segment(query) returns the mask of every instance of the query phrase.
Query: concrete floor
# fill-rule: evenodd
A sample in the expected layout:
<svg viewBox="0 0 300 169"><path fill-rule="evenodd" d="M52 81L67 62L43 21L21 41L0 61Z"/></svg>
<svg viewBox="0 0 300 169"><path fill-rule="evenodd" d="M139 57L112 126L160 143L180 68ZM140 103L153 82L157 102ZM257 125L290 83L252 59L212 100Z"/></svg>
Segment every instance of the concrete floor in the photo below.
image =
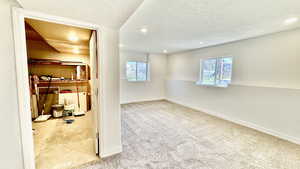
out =
<svg viewBox="0 0 300 169"><path fill-rule="evenodd" d="M34 145L35 151L36 169L65 169L75 167L92 161L99 160L95 153L94 146L94 138L92 132L92 119L91 112L87 112L85 116L77 117L71 117L75 119L75 122L72 124L65 124L62 118L47 120L49 121L37 123L33 122L33 129L35 129L34 136Z"/></svg>
<svg viewBox="0 0 300 169"><path fill-rule="evenodd" d="M120 154L79 168L81 169L300 169L300 146L286 141L242 126L178 105L165 101L157 101L122 105L122 128L123 152Z"/></svg>

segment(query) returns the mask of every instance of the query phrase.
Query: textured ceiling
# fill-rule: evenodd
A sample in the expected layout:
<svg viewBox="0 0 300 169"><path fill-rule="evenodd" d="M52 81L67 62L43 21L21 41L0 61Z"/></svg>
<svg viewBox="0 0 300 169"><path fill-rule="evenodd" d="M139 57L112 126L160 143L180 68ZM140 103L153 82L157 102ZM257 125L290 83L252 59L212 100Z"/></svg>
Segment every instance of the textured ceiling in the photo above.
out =
<svg viewBox="0 0 300 169"><path fill-rule="evenodd" d="M150 0L144 1L138 9L121 28L121 43L125 46L122 48L138 51L160 53L166 48L169 52L175 52L205 47L248 38L295 28L300 26L299 22L295 24L287 26L283 24L284 20L290 17L300 17L300 0L252 0L248 1L234 0L219 0L215 1L207 0ZM143 34L139 31L143 26L148 29L148 34Z"/></svg>
<svg viewBox="0 0 300 169"><path fill-rule="evenodd" d="M97 24L108 27L119 29L143 1L144 0L90 0L86 1L82 0L61 0L57 1L53 0L18 0L22 7L33 10L39 11L44 13L49 14L76 19Z"/></svg>

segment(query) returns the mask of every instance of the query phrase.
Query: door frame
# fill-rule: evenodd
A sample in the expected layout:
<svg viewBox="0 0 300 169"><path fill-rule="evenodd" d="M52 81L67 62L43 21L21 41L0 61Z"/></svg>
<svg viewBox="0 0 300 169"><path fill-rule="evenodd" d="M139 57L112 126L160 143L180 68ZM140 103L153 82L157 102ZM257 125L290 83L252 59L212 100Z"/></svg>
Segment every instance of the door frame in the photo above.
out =
<svg viewBox="0 0 300 169"><path fill-rule="evenodd" d="M98 25L88 23L63 17L55 16L16 7L12 7L13 25L14 36L15 50L15 59L16 65L18 108L20 129L21 133L21 141L24 169L35 169L35 161L34 146L32 132L32 128L30 104L30 99L29 84L28 75L27 52L26 45L25 24L24 22L26 18L34 19L51 22L84 28L94 30L97 32L97 51L98 63L99 83L98 90L102 91L103 85L103 64L103 50L104 44L102 43L103 39L102 33L105 28ZM97 111L98 130L101 134L104 128L103 115L104 107L103 100L104 100L102 92L100 92L98 92L98 113ZM102 134L98 135L99 141L99 157L102 153L103 147L103 141L104 139Z"/></svg>

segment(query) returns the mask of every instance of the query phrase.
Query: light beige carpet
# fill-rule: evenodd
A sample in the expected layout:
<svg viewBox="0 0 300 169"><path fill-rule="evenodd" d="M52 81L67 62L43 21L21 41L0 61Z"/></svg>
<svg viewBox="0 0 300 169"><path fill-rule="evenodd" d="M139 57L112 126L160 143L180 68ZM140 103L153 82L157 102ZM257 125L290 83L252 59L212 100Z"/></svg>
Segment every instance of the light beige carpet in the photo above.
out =
<svg viewBox="0 0 300 169"><path fill-rule="evenodd" d="M193 110L165 101L159 101L155 102L150 102L122 105L122 117L123 151L121 154L81 168L79 169L300 169L300 146L288 142L266 134L226 121L219 119L197 111Z"/></svg>

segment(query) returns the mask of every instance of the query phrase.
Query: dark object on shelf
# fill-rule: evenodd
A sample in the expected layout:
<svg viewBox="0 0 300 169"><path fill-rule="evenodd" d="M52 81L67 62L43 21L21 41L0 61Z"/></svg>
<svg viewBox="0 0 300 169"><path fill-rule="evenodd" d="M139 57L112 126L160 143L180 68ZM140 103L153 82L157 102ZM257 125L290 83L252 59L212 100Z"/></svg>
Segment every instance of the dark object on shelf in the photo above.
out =
<svg viewBox="0 0 300 169"><path fill-rule="evenodd" d="M65 119L64 121L68 124L71 124L76 120L72 119Z"/></svg>

